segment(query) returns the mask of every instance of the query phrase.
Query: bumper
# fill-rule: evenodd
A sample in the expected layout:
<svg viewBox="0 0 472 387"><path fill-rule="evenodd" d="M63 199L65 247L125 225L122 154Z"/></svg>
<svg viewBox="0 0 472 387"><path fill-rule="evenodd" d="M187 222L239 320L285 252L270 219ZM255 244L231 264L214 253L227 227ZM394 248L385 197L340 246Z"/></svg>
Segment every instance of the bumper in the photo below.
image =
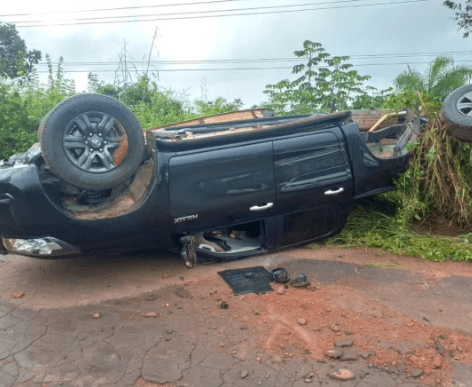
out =
<svg viewBox="0 0 472 387"><path fill-rule="evenodd" d="M1 244L5 252L5 254L10 253L25 255L35 257L40 257L45 258L80 254L80 250L65 242L52 237L43 237L45 238L29 239L7 238L2 238Z"/></svg>
<svg viewBox="0 0 472 387"><path fill-rule="evenodd" d="M172 241L170 234L165 228L155 228L155 224L165 224L167 212L162 211L162 195L153 191L158 197L146 200L144 205L136 211L116 218L93 220L78 220L67 214L60 206L60 196L50 188L46 179L41 183L36 166L27 163L17 166L0 167L0 254L12 253L41 258L49 258L81 254L112 253L142 249L155 248L165 249Z"/></svg>
<svg viewBox="0 0 472 387"><path fill-rule="evenodd" d="M7 237L20 237L30 235L32 230L44 232L51 217L55 216L57 210L46 197L42 190L37 171L35 165L23 165L18 167L0 168L0 235Z"/></svg>

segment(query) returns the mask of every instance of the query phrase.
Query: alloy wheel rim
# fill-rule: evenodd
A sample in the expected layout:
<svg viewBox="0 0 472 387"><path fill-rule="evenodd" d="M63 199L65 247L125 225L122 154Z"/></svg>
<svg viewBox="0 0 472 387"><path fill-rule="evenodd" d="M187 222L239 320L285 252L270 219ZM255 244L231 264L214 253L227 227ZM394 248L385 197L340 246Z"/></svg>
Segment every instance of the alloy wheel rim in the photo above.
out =
<svg viewBox="0 0 472 387"><path fill-rule="evenodd" d="M459 113L465 116L472 117L472 91L467 93L466 93L460 97L456 105L457 109Z"/></svg>
<svg viewBox="0 0 472 387"><path fill-rule="evenodd" d="M128 139L125 131L123 127L116 118L108 114L101 112L90 111L78 115L71 120L67 126L63 136L63 148L69 160L78 168L83 171L90 173L102 173L111 171L119 166L123 161L126 156L128 148Z"/></svg>

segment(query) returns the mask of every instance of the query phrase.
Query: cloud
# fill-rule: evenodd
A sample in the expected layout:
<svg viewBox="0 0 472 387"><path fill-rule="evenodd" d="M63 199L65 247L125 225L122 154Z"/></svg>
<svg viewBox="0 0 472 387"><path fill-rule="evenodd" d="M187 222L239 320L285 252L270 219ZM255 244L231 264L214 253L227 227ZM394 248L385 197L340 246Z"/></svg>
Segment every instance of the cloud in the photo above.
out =
<svg viewBox="0 0 472 387"><path fill-rule="evenodd" d="M364 66L354 67L363 75L372 75L370 84L382 89L392 85L393 79L407 68L406 62L419 71L424 71L428 65L413 62L430 62L434 57L415 56L382 59L377 57L356 60L355 56L391 53L414 53L456 51L470 51L470 40L463 39L453 19L453 12L443 7L441 2L429 1L418 3L266 15L120 24L102 24L94 25L19 29L30 50L34 48L50 54L54 62L63 55L67 69L78 68L67 65L73 62L116 62L126 40L129 53L128 59L135 63L147 58L156 26L159 26L159 37L152 52L152 60L179 60L282 58L292 58L294 50L300 50L305 39L322 43L327 52L333 55L350 55L352 64L389 64L382 66ZM282 70L268 70L257 71L159 72L159 82L161 86L188 93L192 98L201 97L203 81L209 100L221 95L229 100L241 97L247 107L265 100L264 86L287 78L294 79L290 69ZM95 2L91 0L85 0L80 3L61 3L60 9L48 2L33 6L28 12L70 10L145 5L150 3L140 0L132 2L128 0ZM126 12L130 14L142 13L183 12L275 5L273 1L261 0L256 3L244 1L217 5L160 8ZM159 66L157 69L261 67L291 67L294 63L275 63L224 64L196 64ZM64 15L40 16L45 18L90 17L98 13L72 13ZM79 68L86 71L105 69L115 70L117 65L103 66L96 64ZM2 5L3 14L21 11L17 3ZM113 81L114 73L97 73L102 80ZM84 73L72 75L83 88ZM472 59L470 55L455 55L456 61Z"/></svg>

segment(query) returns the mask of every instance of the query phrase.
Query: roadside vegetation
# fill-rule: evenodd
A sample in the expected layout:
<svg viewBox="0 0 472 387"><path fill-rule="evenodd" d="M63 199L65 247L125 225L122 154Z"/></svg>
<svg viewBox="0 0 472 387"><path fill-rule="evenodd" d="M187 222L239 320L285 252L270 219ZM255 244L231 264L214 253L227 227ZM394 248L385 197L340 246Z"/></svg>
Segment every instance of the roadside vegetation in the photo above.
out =
<svg viewBox="0 0 472 387"><path fill-rule="evenodd" d="M303 62L293 67L294 80L285 79L266 87L267 101L260 105L275 110L279 115L304 114L351 109L383 109L399 111L407 107L429 118L421 137L411 146L412 152L411 167L396 182L397 190L360 203L354 211L345 230L327 243L345 247L375 247L401 254L407 254L435 261L455 260L460 261L472 261L472 231L472 143L461 142L450 136L441 115L442 102L451 91L471 82L472 69L466 66L455 66L451 58L437 57L424 75L410 69L396 78L388 90L378 91L365 83L371 78L354 71L347 56L335 57L327 53L321 44L306 40L301 50L293 53ZM58 103L76 93L74 82L64 76L62 57L55 69L49 57L45 55L49 70L48 83L41 84L33 66L42 58L39 51L28 51L24 43L10 26L0 25L0 34L8 33L23 52L3 50L0 43L0 158L7 158L13 154L26 151L37 139L37 129L42 118ZM214 114L237 110L244 104L239 100L229 102L221 96L212 102L205 99L190 101L187 96L162 88L151 74L146 73L136 75L134 82L127 83L119 79L112 83L101 82L96 75L90 73L88 91L105 94L118 99L132 109L145 129ZM464 236L446 237L417 233L412 227L418 224L438 221L453 224L464 229Z"/></svg>
<svg viewBox="0 0 472 387"><path fill-rule="evenodd" d="M472 144L457 140L448 134L448 128L441 114L442 102L451 91L469 83L472 75L472 69L464 66L455 67L451 58L438 57L431 64L426 74L422 75L410 70L398 76L395 81L396 91L389 95L382 107L393 110L399 110L407 106L417 111L428 118L428 123L416 143L411 145L412 153L410 167L396 182L396 190L375 198L368 203L360 203L350 218L348 226L341 234L328 242L346 247L378 247L387 251L415 256L434 261L472 261L472 238L470 232L472 224ZM463 228L464 235L455 237L449 237L418 233L412 227L422 223L433 224L439 222Z"/></svg>
<svg viewBox="0 0 472 387"><path fill-rule="evenodd" d="M53 65L50 56L45 55L49 75L46 83L41 83L34 67L41 59L41 52L36 50L28 51L25 43L19 36L13 25L0 23L0 159L5 159L16 153L24 152L37 141L37 129L43 117L57 104L63 100L76 94L76 88L73 80L67 79L63 69L64 60L61 56L57 65ZM149 71L124 74L120 67L113 83L107 83L98 79L97 75L90 73L88 77L88 92L100 93L116 98L129 107L136 115L145 129L210 115L237 110L243 105L240 100L229 102L221 96L210 102L205 96L191 102L187 96L161 87L156 81L157 75ZM126 78L135 80L126 82Z"/></svg>
<svg viewBox="0 0 472 387"><path fill-rule="evenodd" d="M65 78L62 67L62 57L57 66L54 70L50 60L47 56L49 67L49 80L46 85L40 83L36 73L29 74L28 79L16 79L0 78L0 159L7 158L13 154L26 151L29 147L37 141L37 129L43 117L57 104L63 100L76 94L75 86L73 81ZM237 110L241 105L240 101L229 102L221 96L214 101L199 100L190 101L172 91L164 89L146 75L141 75L136 82L126 87L100 82L89 82L88 92L94 92L108 95L116 98L132 109L145 129L210 115Z"/></svg>

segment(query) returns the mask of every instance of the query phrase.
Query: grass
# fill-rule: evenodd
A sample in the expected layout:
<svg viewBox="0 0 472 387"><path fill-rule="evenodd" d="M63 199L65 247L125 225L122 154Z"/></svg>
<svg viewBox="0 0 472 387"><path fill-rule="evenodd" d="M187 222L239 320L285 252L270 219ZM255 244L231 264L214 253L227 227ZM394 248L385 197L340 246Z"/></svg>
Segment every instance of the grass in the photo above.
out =
<svg viewBox="0 0 472 387"><path fill-rule="evenodd" d="M460 141L450 136L448 125L444 120L441 113L441 104L433 95L416 93L422 108L422 113L428 116L429 122L423 129L421 136L408 148L413 152L409 169L396 180L397 190L360 203L351 214L347 227L337 236L329 240L327 244L345 248L364 247L373 247L398 254L411 256L438 262L443 262L448 260L472 262L472 235L449 237L418 233L412 229L411 224L416 221L429 221L444 220L469 229L472 225L472 144Z"/></svg>
<svg viewBox="0 0 472 387"><path fill-rule="evenodd" d="M347 227L337 236L328 240L326 245L337 246L344 248L368 247L379 248L384 251L389 251L401 255L408 255L437 262L443 262L448 260L459 261L472 261L472 245L469 241L471 236L447 237L419 234L407 226L403 225L399 219L376 210L376 204L369 206L359 206L354 209L349 219Z"/></svg>

